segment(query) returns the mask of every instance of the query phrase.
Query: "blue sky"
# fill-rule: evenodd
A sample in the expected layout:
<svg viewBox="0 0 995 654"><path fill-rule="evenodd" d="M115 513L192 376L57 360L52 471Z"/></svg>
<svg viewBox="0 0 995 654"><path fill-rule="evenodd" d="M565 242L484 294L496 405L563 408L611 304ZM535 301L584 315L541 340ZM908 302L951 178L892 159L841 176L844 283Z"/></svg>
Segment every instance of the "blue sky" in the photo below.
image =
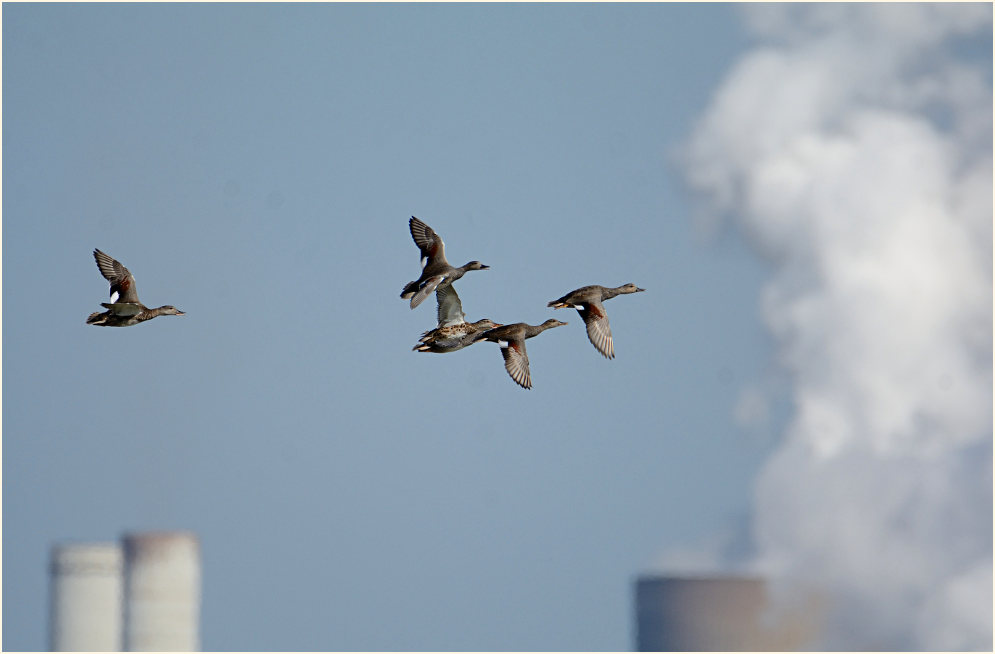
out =
<svg viewBox="0 0 995 654"><path fill-rule="evenodd" d="M773 13L716 4L400 4L7 4L3 9L4 411L3 539L4 649L46 648L48 552L58 541L115 539L124 531L189 528L201 538L204 570L202 645L207 650L624 650L632 647L632 581L696 551L745 541L758 478L793 405L804 419L806 369L794 369L790 337L777 330L776 281L784 256L751 213L750 176L715 166L754 152L727 136L798 123L759 100L739 105L734 84L757 41L792 42ZM454 265L477 259L491 266L456 283L468 318L537 324L552 316L571 323L528 342L534 388L525 392L507 378L497 346L487 342L447 356L411 352L420 332L435 326L434 302L412 310L397 295L420 271L406 221L416 214L443 236ZM123 330L83 325L108 292L90 254L98 246L132 270L146 305L173 304L188 313ZM546 303L581 285L628 283L647 291L608 302L617 358L607 362L589 345L577 312L552 311ZM741 222L708 221L704 213L736 214L739 207L701 201L709 196L744 200ZM744 130L722 107L757 108ZM990 347L979 387L991 386ZM986 61L990 104L990 14Z"/></svg>
<svg viewBox="0 0 995 654"><path fill-rule="evenodd" d="M5 649L45 648L48 548L61 540L112 540L125 530L191 528L202 538L204 573L202 642L205 649L627 649L631 643L630 582L670 545L686 544L742 518L750 479L764 452L764 442L737 432L731 410L739 382L758 372L767 345L754 306L763 266L736 240L696 241L686 198L669 158L744 38L734 10L727 6L481 5L66 5L4 6L4 595ZM457 284L469 318L536 324L555 315L571 324L529 342L534 390L521 390L506 376L497 346L485 344L446 356L410 352L421 332L435 325L434 303L410 310L397 294L418 272L418 254L406 227L415 214L441 233L455 265L476 258L492 266ZM108 293L90 254L97 246L129 266L147 305L174 304L188 314L115 331L82 324ZM606 362L588 342L578 316L545 308L547 302L583 284L619 285L631 281L648 290L609 303L618 358ZM24 320L44 297L47 318Z"/></svg>

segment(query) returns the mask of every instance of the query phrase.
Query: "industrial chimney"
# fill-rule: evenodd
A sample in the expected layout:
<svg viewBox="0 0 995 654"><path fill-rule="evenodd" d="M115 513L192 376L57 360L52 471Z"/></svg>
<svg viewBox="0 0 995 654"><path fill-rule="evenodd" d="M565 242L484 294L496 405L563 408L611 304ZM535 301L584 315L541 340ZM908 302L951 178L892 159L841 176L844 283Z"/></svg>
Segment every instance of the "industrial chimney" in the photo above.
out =
<svg viewBox="0 0 995 654"><path fill-rule="evenodd" d="M122 552L118 543L79 543L58 545L52 548L50 569L51 579L50 602L50 647L52 651L120 651L122 627Z"/></svg>
<svg viewBox="0 0 995 654"><path fill-rule="evenodd" d="M200 581L201 577L199 543L195 535L188 532L145 532L124 535L125 585L124 591L125 607L124 646L127 651L195 651L199 649Z"/></svg>
<svg viewBox="0 0 995 654"><path fill-rule="evenodd" d="M723 576L690 578L659 576L643 576L636 581L636 643L638 651L795 651L813 648L821 623L823 603L815 593L799 593L795 602L779 602L776 608L769 599L767 585L763 579L750 577Z"/></svg>

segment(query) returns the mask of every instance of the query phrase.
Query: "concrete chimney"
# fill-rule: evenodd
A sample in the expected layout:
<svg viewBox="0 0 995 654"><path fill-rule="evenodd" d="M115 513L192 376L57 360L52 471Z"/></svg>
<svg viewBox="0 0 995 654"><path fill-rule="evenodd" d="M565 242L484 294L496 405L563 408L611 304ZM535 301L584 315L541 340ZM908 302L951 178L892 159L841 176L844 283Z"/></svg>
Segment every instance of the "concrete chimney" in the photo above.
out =
<svg viewBox="0 0 995 654"><path fill-rule="evenodd" d="M52 651L120 651L122 628L122 552L118 543L79 543L54 546L51 553L50 626L50 647Z"/></svg>
<svg viewBox="0 0 995 654"><path fill-rule="evenodd" d="M148 532L127 534L123 537L125 569L125 607L124 646L127 651L197 651L200 645L199 640L200 587L201 577L199 544L195 535L188 532Z"/></svg>
<svg viewBox="0 0 995 654"><path fill-rule="evenodd" d="M636 581L636 645L638 651L796 651L814 647L822 621L823 603L815 593L800 593L794 602L781 602L775 607L768 597L767 584L760 578L726 576L691 578L646 576Z"/></svg>

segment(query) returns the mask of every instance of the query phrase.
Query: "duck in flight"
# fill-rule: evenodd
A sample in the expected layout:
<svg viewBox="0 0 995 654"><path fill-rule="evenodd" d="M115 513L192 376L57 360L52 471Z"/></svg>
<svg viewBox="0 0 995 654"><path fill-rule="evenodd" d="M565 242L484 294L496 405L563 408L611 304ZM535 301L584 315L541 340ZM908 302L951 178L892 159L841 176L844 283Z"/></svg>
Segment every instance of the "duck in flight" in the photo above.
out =
<svg viewBox="0 0 995 654"><path fill-rule="evenodd" d="M585 286L575 290L554 301L549 302L547 306L555 309L564 308L576 308L585 323L589 340L602 355L609 359L615 358L613 342L609 321L602 303L621 294L626 294L645 291L634 284L629 283L622 286L611 288L598 285Z"/></svg>
<svg viewBox="0 0 995 654"><path fill-rule="evenodd" d="M454 286L451 284L436 290L438 306L438 327L425 332L413 350L424 352L446 353L456 351L474 343L476 334L502 325L489 319L484 319L470 323L466 322L460 299Z"/></svg>
<svg viewBox="0 0 995 654"><path fill-rule="evenodd" d="M537 326L521 323L509 324L480 333L475 336L475 340L488 340L499 344L505 363L506 370L511 378L523 388L528 389L532 387L528 357L525 345L525 340L533 337L548 329L568 324L555 319L550 319Z"/></svg>
<svg viewBox="0 0 995 654"><path fill-rule="evenodd" d="M110 284L110 303L100 303L108 310L104 312L94 312L87 318L86 323L101 326L126 327L149 320L161 315L186 315L170 304L152 309L139 302L134 276L118 261L96 248L93 253L97 266L102 275Z"/></svg>
<svg viewBox="0 0 995 654"><path fill-rule="evenodd" d="M445 244L434 230L416 217L412 216L409 222L409 227L413 240L420 251L423 269L420 278L409 283L403 288L400 298L410 300L411 310L423 302L432 292L450 285L471 270L481 270L490 268L478 261L471 261L461 267L452 267L445 258Z"/></svg>

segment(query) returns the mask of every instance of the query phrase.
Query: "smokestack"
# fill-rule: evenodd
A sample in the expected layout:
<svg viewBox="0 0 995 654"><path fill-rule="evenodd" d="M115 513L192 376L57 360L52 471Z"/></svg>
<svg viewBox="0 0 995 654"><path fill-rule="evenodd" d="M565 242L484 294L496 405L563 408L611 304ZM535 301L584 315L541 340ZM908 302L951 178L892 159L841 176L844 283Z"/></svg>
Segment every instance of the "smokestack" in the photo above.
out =
<svg viewBox="0 0 995 654"><path fill-rule="evenodd" d="M127 651L197 651L199 646L200 570L199 544L195 535L188 532L150 532L127 534L123 537L125 564L125 613L124 646Z"/></svg>
<svg viewBox="0 0 995 654"><path fill-rule="evenodd" d="M120 651L122 626L122 551L117 543L58 544L51 551L50 647L52 651Z"/></svg>
<svg viewBox="0 0 995 654"><path fill-rule="evenodd" d="M725 576L701 578L653 577L643 576L636 583L637 651L798 651L814 646L821 620L822 607L818 598L810 592L801 598L799 603L773 609L764 580L758 578Z"/></svg>

